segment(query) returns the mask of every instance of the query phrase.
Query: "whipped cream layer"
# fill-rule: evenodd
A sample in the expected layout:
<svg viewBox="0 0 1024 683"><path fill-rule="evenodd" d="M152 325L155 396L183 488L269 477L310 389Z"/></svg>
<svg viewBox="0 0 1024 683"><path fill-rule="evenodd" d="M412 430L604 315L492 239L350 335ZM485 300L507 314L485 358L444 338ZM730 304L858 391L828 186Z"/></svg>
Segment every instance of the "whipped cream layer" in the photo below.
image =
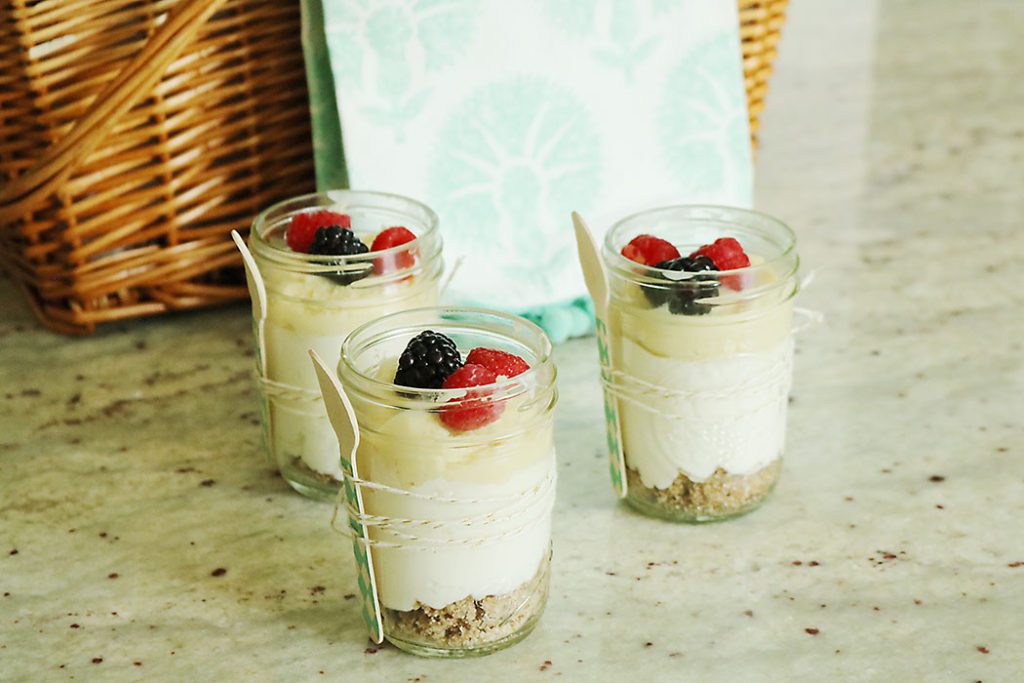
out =
<svg viewBox="0 0 1024 683"><path fill-rule="evenodd" d="M391 518L391 525L371 527L372 538L380 543L371 549L382 606L404 612L420 605L440 608L471 595L475 599L508 593L533 578L550 551L551 512L555 494L555 458L552 415L547 408L522 396L507 400L500 419L475 431L455 432L445 427L436 414L417 410L396 410L356 401L361 440L356 462L362 479L405 491L413 495L363 488L366 513ZM393 373L393 364L382 374Z"/></svg>
<svg viewBox="0 0 1024 683"><path fill-rule="evenodd" d="M436 281L420 278L369 287L345 286L319 275L289 272L271 268L264 268L268 299L264 349L268 378L274 382L298 388L298 392L276 387L268 387L271 444L278 462L298 456L313 471L341 478L337 440L326 416L315 373L308 353L309 349L315 350L331 368L337 365L343 340L356 327L387 314L409 309L436 305L438 296Z"/></svg>
<svg viewBox="0 0 1024 683"><path fill-rule="evenodd" d="M612 352L624 451L628 466L638 470L645 487L668 488L680 473L697 482L705 481L719 468L731 474L747 474L757 471L781 455L784 447L788 398L792 373L792 303L756 298L733 305L714 307L709 314L700 316L672 315L666 306L652 308L637 285L623 283L609 309ZM737 294L723 286L720 301Z"/></svg>
<svg viewBox="0 0 1024 683"><path fill-rule="evenodd" d="M623 444L628 466L638 470L645 487L668 488L680 473L697 482L706 481L719 467L731 474L751 474L781 455L784 447L787 409L792 363L792 344L788 339L767 350L707 361L683 361L654 354L629 338L623 338L617 353L617 365L629 373L620 384L619 405Z"/></svg>

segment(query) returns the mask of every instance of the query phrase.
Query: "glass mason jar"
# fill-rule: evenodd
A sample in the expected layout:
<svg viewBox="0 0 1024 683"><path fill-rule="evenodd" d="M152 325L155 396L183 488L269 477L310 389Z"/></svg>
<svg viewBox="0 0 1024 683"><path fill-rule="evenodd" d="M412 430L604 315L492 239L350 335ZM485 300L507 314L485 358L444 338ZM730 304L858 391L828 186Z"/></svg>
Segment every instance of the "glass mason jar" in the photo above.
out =
<svg viewBox="0 0 1024 683"><path fill-rule="evenodd" d="M266 368L259 378L262 399L265 452L287 482L297 491L313 499L332 500L337 492L341 476L337 439L328 421L308 350L313 348L327 363L337 363L344 338L359 325L392 312L437 304L442 267L442 242L435 213L423 204L401 196L372 192L339 190L293 198L270 207L255 219L248 242L265 286L267 300L262 349L257 369ZM402 225L417 235L414 241L385 250L350 256L311 255L290 250L285 240L287 227L297 213L328 209L349 215L355 235L369 245L380 230Z"/></svg>
<svg viewBox="0 0 1024 683"><path fill-rule="evenodd" d="M551 517L556 479L553 414L557 396L550 341L540 328L520 317L478 308L437 308L393 314L357 329L345 342L338 372L356 414L360 435L356 461L368 528L385 638L401 649L425 656L460 657L489 654L522 640L533 630L546 604L549 578ZM419 389L393 384L398 359L410 338L428 329L453 339L463 357L476 346L515 353L529 364L530 370L479 389ZM452 411L485 411L493 421L465 432L450 428L442 419Z"/></svg>
<svg viewBox="0 0 1024 683"><path fill-rule="evenodd" d="M608 275L610 294L608 321L612 368L603 374L617 401L626 471L627 503L645 514L681 522L717 521L750 512L766 499L778 480L784 446L793 352L792 301L798 289L796 237L786 225L767 215L741 209L711 206L676 206L637 213L615 224L605 238L602 255ZM691 273L648 267L628 259L619 252L639 234L650 234L673 243L683 256L724 236L737 239L751 260L749 268Z"/></svg>

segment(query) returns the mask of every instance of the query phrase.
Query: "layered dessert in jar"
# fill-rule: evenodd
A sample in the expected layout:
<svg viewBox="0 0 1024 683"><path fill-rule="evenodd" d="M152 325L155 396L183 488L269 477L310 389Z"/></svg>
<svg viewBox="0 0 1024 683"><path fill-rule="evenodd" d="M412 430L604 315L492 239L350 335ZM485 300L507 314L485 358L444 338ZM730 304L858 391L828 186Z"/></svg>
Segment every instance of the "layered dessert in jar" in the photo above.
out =
<svg viewBox="0 0 1024 683"><path fill-rule="evenodd" d="M405 197L371 192L337 191L296 198L273 206L256 219L248 241L265 286L267 299L262 338L260 387L264 402L264 434L268 455L291 486L310 498L333 499L342 477L337 439L328 421L308 351L313 348L326 362L337 363L344 338L355 328L388 313L432 305L437 302L443 264L436 216L428 207Z"/></svg>
<svg viewBox="0 0 1024 683"><path fill-rule="evenodd" d="M607 378L617 402L627 483L627 501L643 513L679 521L711 521L739 515L754 509L768 496L778 480L785 444L787 407L792 374L792 300L797 291L795 237L785 225L760 213L722 207L674 207L637 214L619 223L607 234L602 255L609 277L610 297L608 319L612 364Z"/></svg>
<svg viewBox="0 0 1024 683"><path fill-rule="evenodd" d="M346 341L339 370L358 420L360 439L356 457L385 637L398 647L421 655L451 657L487 654L521 640L533 629L547 601L550 539L556 475L552 412L556 401L555 376L548 339L540 329L519 317L477 309L452 308L415 311L393 315L359 329Z"/></svg>

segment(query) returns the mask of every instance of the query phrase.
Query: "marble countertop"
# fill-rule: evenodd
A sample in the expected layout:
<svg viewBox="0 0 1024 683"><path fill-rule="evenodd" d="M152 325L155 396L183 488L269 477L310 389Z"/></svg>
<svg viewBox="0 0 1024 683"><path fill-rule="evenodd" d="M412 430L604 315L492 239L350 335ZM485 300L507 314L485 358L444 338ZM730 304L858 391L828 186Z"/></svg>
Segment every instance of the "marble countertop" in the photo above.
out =
<svg viewBox="0 0 1024 683"><path fill-rule="evenodd" d="M118 325L84 340L54 336L37 325L8 281L0 285L0 680L161 680L526 681L680 680L1007 681L1024 671L1024 352L1021 217L1024 213L1024 90L1024 8L1011 2L794 0L765 116L758 162L758 203L798 229L806 268L816 274L801 303L828 318L800 337L785 471L771 502L748 517L718 525L676 526L640 517L615 502L607 476L593 340L574 341L557 350L561 395L557 418L560 477L551 600L539 627L523 644L487 658L460 662L428 661L368 643L357 611L350 547L326 527L331 508L295 496L256 454L259 435L246 306Z"/></svg>

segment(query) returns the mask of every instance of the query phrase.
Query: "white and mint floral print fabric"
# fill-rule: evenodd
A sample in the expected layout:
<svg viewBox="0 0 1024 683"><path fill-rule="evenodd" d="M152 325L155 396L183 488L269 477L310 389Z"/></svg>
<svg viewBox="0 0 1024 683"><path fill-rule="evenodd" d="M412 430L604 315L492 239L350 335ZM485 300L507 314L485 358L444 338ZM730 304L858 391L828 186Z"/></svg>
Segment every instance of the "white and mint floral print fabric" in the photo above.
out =
<svg viewBox="0 0 1024 683"><path fill-rule="evenodd" d="M657 205L700 202L748 206L752 198L752 171L735 1L729 0L303 0L305 53L309 75L318 184L325 187L339 183L408 195L429 203L440 215L448 260L465 259L448 292L454 301L527 313L558 340L588 331L591 324L568 214L578 209L599 232L620 216Z"/></svg>

